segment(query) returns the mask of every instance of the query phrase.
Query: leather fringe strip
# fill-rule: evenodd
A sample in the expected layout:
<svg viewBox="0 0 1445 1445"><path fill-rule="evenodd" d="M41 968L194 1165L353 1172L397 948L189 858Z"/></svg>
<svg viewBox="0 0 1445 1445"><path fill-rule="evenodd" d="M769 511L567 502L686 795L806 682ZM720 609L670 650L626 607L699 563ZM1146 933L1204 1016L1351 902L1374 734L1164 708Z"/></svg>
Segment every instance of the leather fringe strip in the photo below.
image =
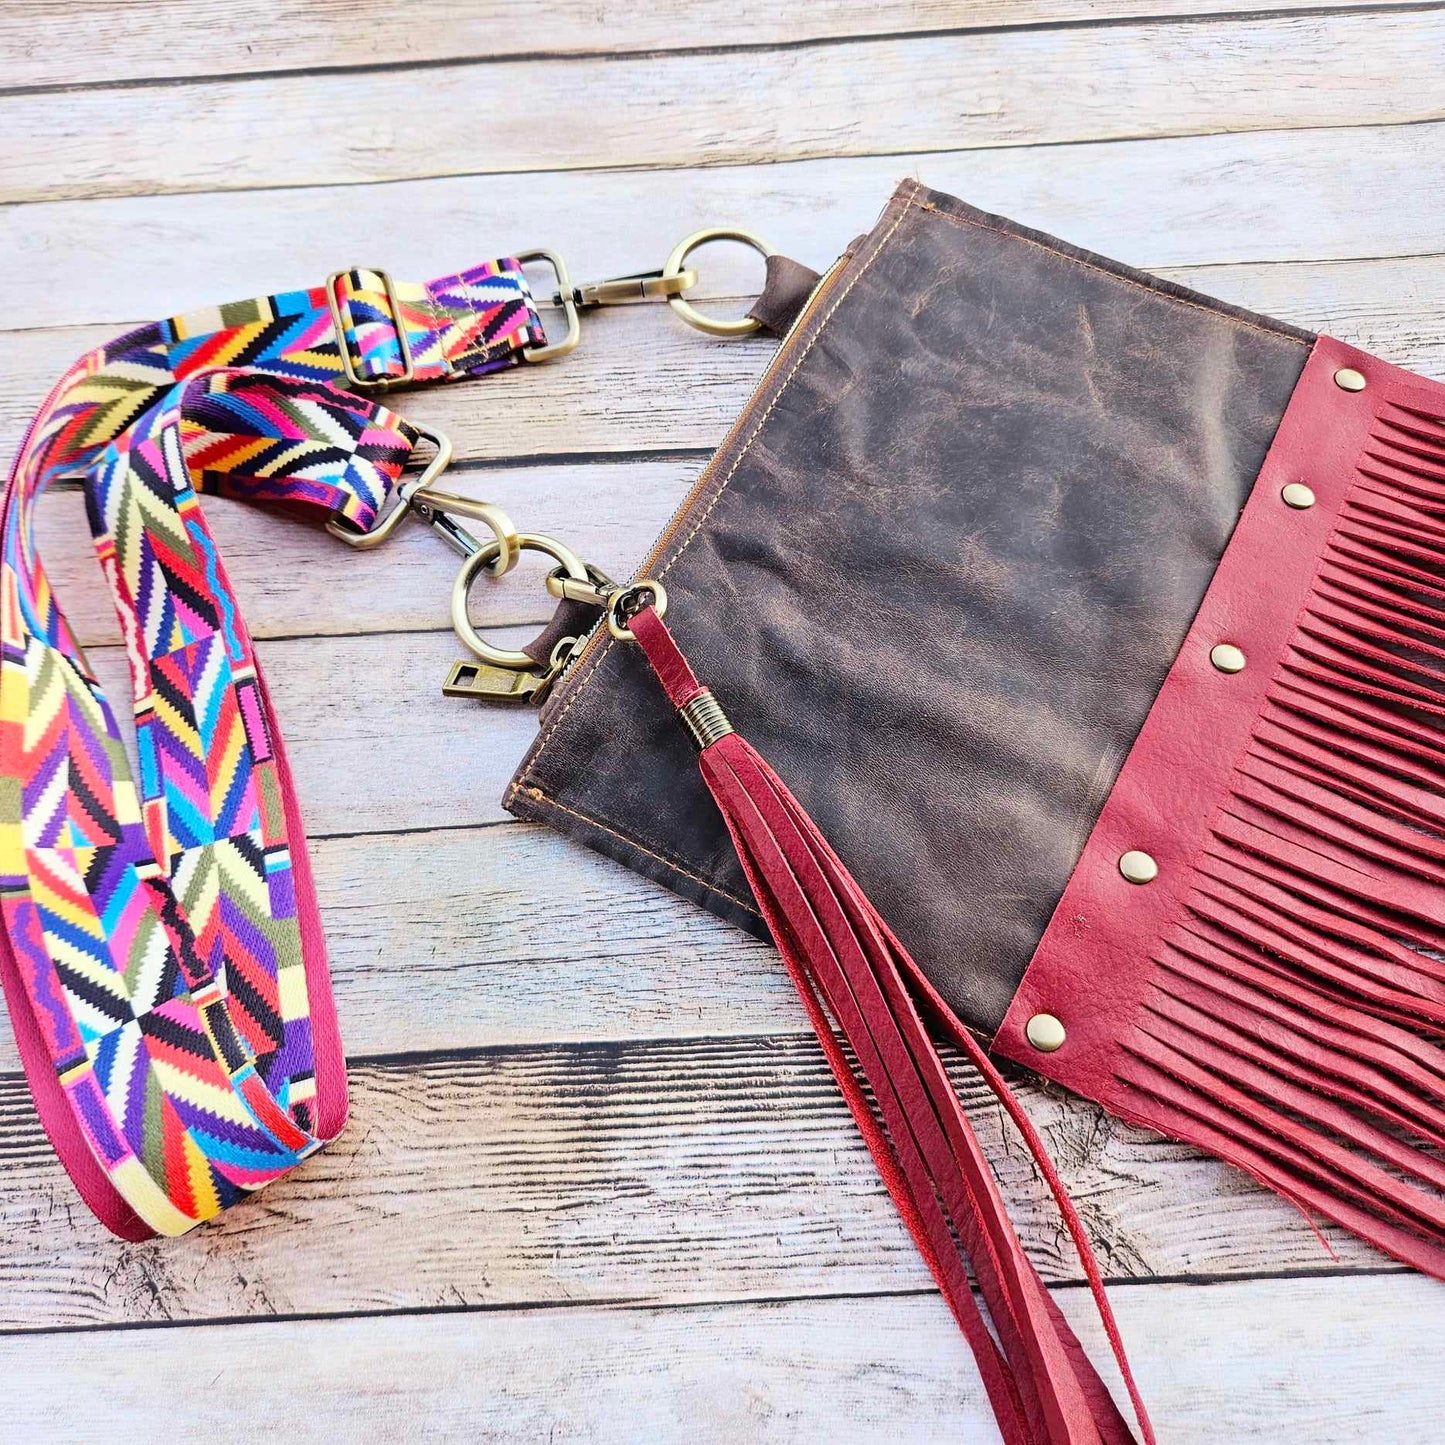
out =
<svg viewBox="0 0 1445 1445"><path fill-rule="evenodd" d="M1445 612L1445 411L1389 401L1381 409L1267 699L1200 854L1182 915L1154 953L1155 970L1116 1069L1130 1116L1216 1152L1303 1206L1337 1220L1409 1264L1445 1277L1445 1048Z"/></svg>

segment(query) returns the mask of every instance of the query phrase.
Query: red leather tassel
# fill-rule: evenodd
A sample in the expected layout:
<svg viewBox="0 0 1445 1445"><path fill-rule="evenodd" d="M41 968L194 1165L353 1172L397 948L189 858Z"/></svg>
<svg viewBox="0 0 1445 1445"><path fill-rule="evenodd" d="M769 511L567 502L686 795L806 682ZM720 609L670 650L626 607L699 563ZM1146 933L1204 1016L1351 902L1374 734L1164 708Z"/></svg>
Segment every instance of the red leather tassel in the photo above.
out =
<svg viewBox="0 0 1445 1445"><path fill-rule="evenodd" d="M1015 1122L1055 1197L1079 1254L1146 1442L1154 1438L1081 1224L1031 1124L976 1041L958 1024L798 803L761 757L729 727L708 691L700 685L655 609L648 607L628 624L701 747L700 769L726 820L750 885L881 1174L975 1356L1007 1445L1126 1445L1134 1436L1020 1244L991 1170L929 1034L920 1005L966 1054ZM988 1312L986 1321L969 1283L970 1266ZM856 1070L829 1022L835 1020L856 1062Z"/></svg>

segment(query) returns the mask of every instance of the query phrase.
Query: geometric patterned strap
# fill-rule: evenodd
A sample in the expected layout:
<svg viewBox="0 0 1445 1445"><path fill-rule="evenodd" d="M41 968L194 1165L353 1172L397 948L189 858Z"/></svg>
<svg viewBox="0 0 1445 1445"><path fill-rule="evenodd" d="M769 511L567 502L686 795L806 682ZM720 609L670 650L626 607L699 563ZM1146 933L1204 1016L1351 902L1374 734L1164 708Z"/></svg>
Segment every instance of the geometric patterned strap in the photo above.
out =
<svg viewBox="0 0 1445 1445"><path fill-rule="evenodd" d="M363 380L402 376L408 355L414 381L452 380L509 366L546 340L518 263L504 260L423 285L395 285L366 270L342 275L331 298L322 287L199 311L139 329L80 360L59 383L31 426L0 507L0 977L40 1116L84 1199L109 1227L128 1238L182 1233L283 1173L339 1132L346 1114L345 1074L299 812L264 680L198 499L203 491L310 506L366 529L383 509L418 435L388 408L341 390L343 354ZM34 543L35 502L53 478L81 475L97 552L113 594L133 675L137 767L133 773L113 714L56 602Z"/></svg>

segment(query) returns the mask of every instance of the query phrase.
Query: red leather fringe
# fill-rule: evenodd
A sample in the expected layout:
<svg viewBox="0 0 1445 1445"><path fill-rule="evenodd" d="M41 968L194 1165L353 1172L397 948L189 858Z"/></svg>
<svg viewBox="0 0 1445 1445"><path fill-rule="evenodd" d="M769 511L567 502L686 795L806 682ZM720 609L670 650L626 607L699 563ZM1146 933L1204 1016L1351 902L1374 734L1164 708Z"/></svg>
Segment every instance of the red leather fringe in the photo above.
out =
<svg viewBox="0 0 1445 1445"><path fill-rule="evenodd" d="M1210 1149L1311 1211L1335 1219L1403 1261L1445 1278L1445 1057L1445 732L1445 415L1387 400L1379 414L1287 649L1196 867L1183 913L1154 952L1155 971L1116 1068L1130 1118Z"/></svg>
<svg viewBox="0 0 1445 1445"><path fill-rule="evenodd" d="M1123 1416L1019 1243L991 1169L954 1091L923 1017L925 1012L948 1032L1008 1111L1053 1192L1080 1257L1146 1442L1154 1440L1085 1233L1036 1132L979 1045L955 1020L793 796L750 745L731 731L702 749L700 769L726 820L753 892L886 1185L975 1355L1007 1445L1126 1445L1133 1438ZM649 608L629 624L675 705L681 709L704 692L655 610ZM970 1266L987 1310L987 1321L969 1284ZM829 1024L829 1014L842 1032L852 1059Z"/></svg>

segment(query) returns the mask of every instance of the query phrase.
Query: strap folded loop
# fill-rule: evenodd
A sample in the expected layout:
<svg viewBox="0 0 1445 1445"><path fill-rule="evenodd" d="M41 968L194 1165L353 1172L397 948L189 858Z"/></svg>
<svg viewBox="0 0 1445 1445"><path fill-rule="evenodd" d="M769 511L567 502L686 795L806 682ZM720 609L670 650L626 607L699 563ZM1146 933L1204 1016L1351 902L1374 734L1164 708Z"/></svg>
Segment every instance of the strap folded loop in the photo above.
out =
<svg viewBox="0 0 1445 1445"><path fill-rule="evenodd" d="M504 367L545 338L519 265L503 259L419 287L356 271L320 287L194 313L140 329L81 359L59 383L31 425L0 508L0 976L42 1122L88 1206L125 1239L182 1233L285 1172L340 1131L346 1116L345 1071L301 819L265 682L198 498L203 491L309 508L366 530L385 507L419 434L388 409L338 389L343 376L449 379ZM134 679L137 770L133 776L115 718L54 595L32 535L36 500L55 478L80 476L99 559L112 590Z"/></svg>

